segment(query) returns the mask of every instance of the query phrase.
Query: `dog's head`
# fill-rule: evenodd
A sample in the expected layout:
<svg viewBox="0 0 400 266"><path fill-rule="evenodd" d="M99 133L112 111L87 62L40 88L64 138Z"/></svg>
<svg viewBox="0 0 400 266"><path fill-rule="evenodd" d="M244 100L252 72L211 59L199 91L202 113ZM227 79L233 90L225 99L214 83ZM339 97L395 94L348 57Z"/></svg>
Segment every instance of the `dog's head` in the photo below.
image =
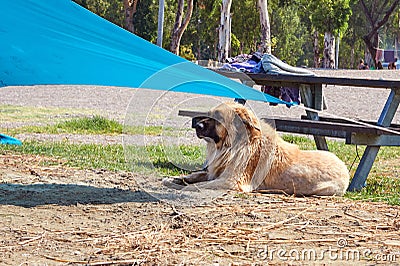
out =
<svg viewBox="0 0 400 266"><path fill-rule="evenodd" d="M209 112L207 116L194 117L192 120L192 127L196 129L196 133L198 137L204 139L208 142L213 141L217 147L227 146L231 146L236 142L247 141L252 138L261 134L260 131L260 123L254 114L248 109L243 106L243 105L232 102L227 102L216 107Z"/></svg>

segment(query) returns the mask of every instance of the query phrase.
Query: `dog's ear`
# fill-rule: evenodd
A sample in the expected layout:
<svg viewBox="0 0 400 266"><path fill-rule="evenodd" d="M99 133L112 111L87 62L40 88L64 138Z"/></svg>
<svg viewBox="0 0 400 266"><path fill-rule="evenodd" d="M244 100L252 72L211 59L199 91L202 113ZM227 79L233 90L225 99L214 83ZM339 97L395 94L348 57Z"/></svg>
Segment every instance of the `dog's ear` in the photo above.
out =
<svg viewBox="0 0 400 266"><path fill-rule="evenodd" d="M240 118L243 123L247 127L253 128L257 130L261 131L259 122L255 116L250 114L247 110L241 108L236 110L236 113Z"/></svg>

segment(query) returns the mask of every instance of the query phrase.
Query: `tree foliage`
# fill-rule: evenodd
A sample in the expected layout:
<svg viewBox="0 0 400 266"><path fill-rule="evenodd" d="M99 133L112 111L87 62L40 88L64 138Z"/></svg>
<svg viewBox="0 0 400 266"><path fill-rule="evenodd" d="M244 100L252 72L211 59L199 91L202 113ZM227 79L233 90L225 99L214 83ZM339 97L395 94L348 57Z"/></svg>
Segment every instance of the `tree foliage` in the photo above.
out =
<svg viewBox="0 0 400 266"><path fill-rule="evenodd" d="M182 37L182 43L188 43L192 44L193 53L198 60L202 60L211 59L215 60L217 57L218 29L219 22L220 18L220 5L219 1L197 0L194 4L194 8L192 17L187 29Z"/></svg>
<svg viewBox="0 0 400 266"><path fill-rule="evenodd" d="M314 27L320 32L330 32L337 36L339 32L340 33L344 33L348 26L348 21L352 13L350 6L350 0L316 0L311 2L310 7L313 11L311 16L311 20Z"/></svg>
<svg viewBox="0 0 400 266"><path fill-rule="evenodd" d="M369 9L372 16L382 20L391 5L400 0L317 0L313 1L305 0L268 0L272 42L272 53L289 64L313 66L313 35L316 29L320 34L319 47L323 48L322 35L325 31L330 31L336 36L341 33L339 64L340 68L354 68L360 58L364 57L366 46L364 39L373 28L359 2L363 1ZM182 37L180 54L189 59L203 60L208 59L217 60L218 28L221 14L220 9L222 0L193 0L193 13L187 28ZM257 0L234 0L231 7L232 19L231 55L254 52L256 48L256 43L261 41L260 28L260 18L257 8ZM156 43L157 32L158 0L138 0L136 12L133 19L134 23L134 33L151 42ZM123 0L73 0L97 14L118 25L123 27L125 16L123 4ZM378 30L380 48L397 48L395 40L400 39L398 5ZM163 47L169 49L171 42L171 35L175 20L178 0L165 0L165 13Z"/></svg>
<svg viewBox="0 0 400 266"><path fill-rule="evenodd" d="M98 15L110 21L119 26L123 27L124 21L124 13L123 4L122 0L73 0L73 1L89 10Z"/></svg>
<svg viewBox="0 0 400 266"><path fill-rule="evenodd" d="M260 17L257 8L257 0L244 0L242 1L234 1L232 5L232 32L240 42L240 53L248 53L256 51L256 43L261 40L260 29Z"/></svg>
<svg viewBox="0 0 400 266"><path fill-rule="evenodd" d="M170 51L178 55L179 55L180 49L180 44L182 36L188 25L191 19L191 18L193 11L193 0L178 0L178 5L176 14L175 18L175 22L173 27L172 34L171 42ZM186 7L186 11L185 8L185 2L187 2Z"/></svg>
<svg viewBox="0 0 400 266"><path fill-rule="evenodd" d="M272 53L279 58L292 65L308 65L309 63L304 56L307 52L307 48L305 48L310 41L309 32L307 28L307 24L303 23L301 19L301 6L297 3L287 4L277 1L270 1L269 4L270 13L272 38Z"/></svg>
<svg viewBox="0 0 400 266"><path fill-rule="evenodd" d="M366 26L366 21L358 1L351 2L352 15L349 19L347 31L341 35L342 37L340 45L339 58L339 66L342 67L353 68L357 68L358 63L360 59L364 59L365 54L364 52L365 48L365 44L362 38L367 32Z"/></svg>

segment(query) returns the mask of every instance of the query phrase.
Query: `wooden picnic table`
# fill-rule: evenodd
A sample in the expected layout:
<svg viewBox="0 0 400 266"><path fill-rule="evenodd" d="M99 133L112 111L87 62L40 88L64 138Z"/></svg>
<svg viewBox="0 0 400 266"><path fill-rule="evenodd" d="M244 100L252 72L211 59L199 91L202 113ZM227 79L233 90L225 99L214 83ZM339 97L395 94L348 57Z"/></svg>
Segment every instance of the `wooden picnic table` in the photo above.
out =
<svg viewBox="0 0 400 266"><path fill-rule="evenodd" d="M244 74L231 71L212 69L216 72L227 77L240 80L247 85L251 86L256 85L264 85L281 87L298 88L300 89L302 103L307 107L314 109L315 111L307 110L306 115L299 119L275 118L274 123L278 131L313 135L318 149L328 150L325 136L346 139L346 144L368 145L365 150L348 189L350 191L357 191L364 187L368 176L381 146L400 146L400 126L391 124L400 102L400 80L391 80L359 78L337 77L310 76L287 74L264 74L246 73L247 77L243 78ZM379 119L371 123L372 127L367 125L368 121L364 124L353 123L346 120L338 119L320 118L317 111L322 111L324 107L323 85L331 85L355 87L370 88L370 89L381 88L390 89L390 93L382 110ZM263 118L261 119L271 120L271 118ZM388 131L384 128L393 130Z"/></svg>

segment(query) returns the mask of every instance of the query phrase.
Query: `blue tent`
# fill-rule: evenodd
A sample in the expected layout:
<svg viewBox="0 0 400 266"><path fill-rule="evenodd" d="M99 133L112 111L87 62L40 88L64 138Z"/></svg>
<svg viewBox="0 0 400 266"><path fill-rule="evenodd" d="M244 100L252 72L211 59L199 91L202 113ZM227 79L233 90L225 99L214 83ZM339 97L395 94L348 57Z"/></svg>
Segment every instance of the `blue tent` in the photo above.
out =
<svg viewBox="0 0 400 266"><path fill-rule="evenodd" d="M17 145L22 145L22 142L19 140L4 134L0 134L0 144L4 144Z"/></svg>
<svg viewBox="0 0 400 266"><path fill-rule="evenodd" d="M0 87L15 85L63 84L116 86L136 88L145 88L221 96L278 103L287 103L249 87L229 79L186 60L150 43L94 14L69 0L0 0Z"/></svg>
<svg viewBox="0 0 400 266"><path fill-rule="evenodd" d="M253 100L283 103L280 100L217 74L212 71L205 69L150 43L94 14L69 0L0 0L0 86L21 85L55 84L101 85L140 88L144 85L152 89L169 90ZM148 81L154 74L158 77L152 81Z"/></svg>

